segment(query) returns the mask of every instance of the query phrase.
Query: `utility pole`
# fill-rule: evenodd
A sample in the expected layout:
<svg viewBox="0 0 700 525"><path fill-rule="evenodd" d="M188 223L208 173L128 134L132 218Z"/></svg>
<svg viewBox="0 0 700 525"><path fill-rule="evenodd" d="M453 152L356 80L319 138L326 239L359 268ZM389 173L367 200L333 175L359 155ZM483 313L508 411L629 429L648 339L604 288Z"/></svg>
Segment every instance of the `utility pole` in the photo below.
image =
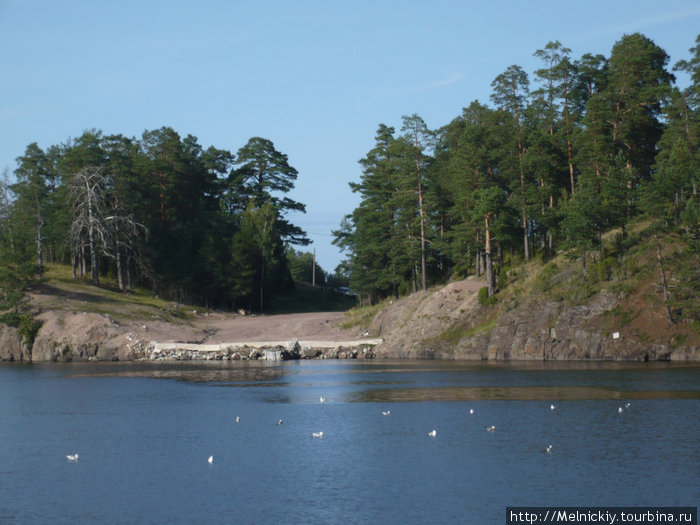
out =
<svg viewBox="0 0 700 525"><path fill-rule="evenodd" d="M315 273L316 275L316 249L314 248L313 254L312 273L312 286L315 287L316 278Z"/></svg>

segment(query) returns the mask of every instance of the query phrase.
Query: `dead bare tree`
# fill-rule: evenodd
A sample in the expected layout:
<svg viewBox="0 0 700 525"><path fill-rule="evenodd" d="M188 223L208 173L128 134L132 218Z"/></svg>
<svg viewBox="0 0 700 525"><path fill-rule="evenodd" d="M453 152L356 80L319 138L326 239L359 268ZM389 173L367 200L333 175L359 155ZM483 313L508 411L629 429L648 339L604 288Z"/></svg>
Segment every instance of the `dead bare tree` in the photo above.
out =
<svg viewBox="0 0 700 525"><path fill-rule="evenodd" d="M98 245L104 247L107 243L107 229L104 222L105 210L103 195L107 184L106 179L107 175L103 167L97 166L88 166L77 172L71 180L69 189L73 208L73 219L69 235L74 253L79 252L86 242L90 252L91 275L93 284L99 285L99 278L97 254Z"/></svg>
<svg viewBox="0 0 700 525"><path fill-rule="evenodd" d="M137 267L141 267L141 257L137 256L138 252L138 240L148 237L148 231L146 227L137 221L133 215L128 213L119 205L116 198L112 204L113 215L105 217L110 244L103 252L115 260L119 290L124 291L131 289L131 276L130 269L132 261Z"/></svg>
<svg viewBox="0 0 700 525"><path fill-rule="evenodd" d="M112 199L111 207L106 204L106 196L111 183L110 176L106 169L100 166L89 166L76 173L70 183L70 193L74 211L70 232L71 247L77 258L86 245L90 252L92 282L99 286L98 251L108 257L115 259L120 290L125 291L127 287L124 277L126 271L128 287L131 287L129 269L129 261L133 258L137 263L139 258L134 258L136 240L147 235L146 227L139 223L119 205L116 197ZM127 263L123 263L123 256L127 256Z"/></svg>

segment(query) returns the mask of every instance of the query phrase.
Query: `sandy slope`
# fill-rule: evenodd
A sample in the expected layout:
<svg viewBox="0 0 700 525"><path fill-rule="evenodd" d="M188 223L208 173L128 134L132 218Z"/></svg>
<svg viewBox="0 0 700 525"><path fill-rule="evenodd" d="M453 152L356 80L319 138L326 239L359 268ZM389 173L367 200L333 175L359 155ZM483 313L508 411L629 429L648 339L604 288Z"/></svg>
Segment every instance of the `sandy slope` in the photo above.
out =
<svg viewBox="0 0 700 525"><path fill-rule="evenodd" d="M302 339L338 340L360 338L361 334L359 329L347 330L340 328L339 324L343 319L345 314L341 312L319 312L313 313L289 314L265 316L230 316L219 314L215 314L197 319L195 323L208 333L206 342L212 343L246 341Z"/></svg>

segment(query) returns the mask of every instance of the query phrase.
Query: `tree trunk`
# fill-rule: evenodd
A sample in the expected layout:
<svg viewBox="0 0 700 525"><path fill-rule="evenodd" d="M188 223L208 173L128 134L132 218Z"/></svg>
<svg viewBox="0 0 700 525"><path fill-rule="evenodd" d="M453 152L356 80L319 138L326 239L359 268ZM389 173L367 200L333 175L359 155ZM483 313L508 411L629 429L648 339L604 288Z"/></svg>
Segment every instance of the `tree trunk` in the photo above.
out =
<svg viewBox="0 0 700 525"><path fill-rule="evenodd" d="M657 247L657 258L659 265L660 272L662 279L662 286L664 298L664 302L666 313L667 318L669 325L674 323L674 321L671 310L669 305L670 295L668 288L665 272L664 260L662 254L660 241L657 234L655 232L654 236L656 241Z"/></svg>
<svg viewBox="0 0 700 525"><path fill-rule="evenodd" d="M131 257L127 256L126 265L127 288L129 290L133 289L132 288L131 274L130 267L131 261Z"/></svg>
<svg viewBox="0 0 700 525"><path fill-rule="evenodd" d="M419 181L418 185L419 201L420 225L421 247L421 284L423 291L427 290L426 261L425 237L424 218L423 195L422 188L422 184L420 180L420 164L418 167Z"/></svg>
<svg viewBox="0 0 700 525"><path fill-rule="evenodd" d="M119 249L117 247L115 250L116 268L118 280L118 284L120 291L124 292L125 290L123 274L122 261L122 257Z"/></svg>
<svg viewBox="0 0 700 525"><path fill-rule="evenodd" d="M476 238L476 252L475 265L476 277L479 278L482 273L482 268L481 264L482 258L482 251L479 247L480 241L480 237L477 231Z"/></svg>
<svg viewBox="0 0 700 525"><path fill-rule="evenodd" d="M491 241L490 226L489 222L490 214L485 215L485 269L488 292L488 296L490 297L495 294L496 289L493 271Z"/></svg>
<svg viewBox="0 0 700 525"><path fill-rule="evenodd" d="M83 241L81 239L80 246L80 277L83 278L87 273L87 267L85 251L85 245Z"/></svg>
<svg viewBox="0 0 700 525"><path fill-rule="evenodd" d="M566 124L567 126L567 153L569 168L571 191L571 195L574 196L575 194L575 176L574 161L573 146L571 136L571 132L569 124L569 117L567 112Z"/></svg>
<svg viewBox="0 0 700 525"><path fill-rule="evenodd" d="M39 201L37 199L36 204L36 209L37 227L36 234L37 256L37 264L40 270L43 269L43 247L42 236L41 232L43 225L43 221L39 205Z"/></svg>
<svg viewBox="0 0 700 525"><path fill-rule="evenodd" d="M530 257L529 250L528 232L527 223L527 213L523 202L523 208L522 225L523 233L524 251L525 261L528 262Z"/></svg>
<svg viewBox="0 0 700 525"><path fill-rule="evenodd" d="M96 247L94 239L94 233L91 225L89 229L89 245L90 249L91 269L91 273L92 281L94 285L99 286L99 276L97 264L97 254Z"/></svg>

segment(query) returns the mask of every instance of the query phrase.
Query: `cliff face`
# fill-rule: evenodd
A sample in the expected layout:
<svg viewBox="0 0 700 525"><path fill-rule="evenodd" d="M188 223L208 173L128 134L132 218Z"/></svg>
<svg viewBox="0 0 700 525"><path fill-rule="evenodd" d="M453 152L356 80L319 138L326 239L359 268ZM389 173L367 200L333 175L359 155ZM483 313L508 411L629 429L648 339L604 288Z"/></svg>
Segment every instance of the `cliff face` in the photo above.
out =
<svg viewBox="0 0 700 525"><path fill-rule="evenodd" d="M77 312L63 312L49 311L41 314L39 318L43 323L36 337L31 353L31 360L35 362L48 361L70 361L93 360L107 361L118 360L129 360L141 355L144 344L138 341L134 335L121 327L107 316L101 314Z"/></svg>
<svg viewBox="0 0 700 525"><path fill-rule="evenodd" d="M0 361L31 361L31 354L27 346L23 341L17 329L0 323Z"/></svg>
<svg viewBox="0 0 700 525"><path fill-rule="evenodd" d="M581 305L569 306L565 301L547 301L535 298L519 303L513 301L493 307L482 307L477 300L478 281L466 280L438 289L418 293L391 303L376 315L370 326L370 334L384 338L384 343L377 347L377 357L392 358L420 358L494 360L653 360L700 361L700 348L695 337L687 337L680 326L664 331L665 319L647 315L639 321L655 325L655 337L640 337L636 328L629 323L617 327L615 317L610 315L622 304L619 298L602 291Z"/></svg>

